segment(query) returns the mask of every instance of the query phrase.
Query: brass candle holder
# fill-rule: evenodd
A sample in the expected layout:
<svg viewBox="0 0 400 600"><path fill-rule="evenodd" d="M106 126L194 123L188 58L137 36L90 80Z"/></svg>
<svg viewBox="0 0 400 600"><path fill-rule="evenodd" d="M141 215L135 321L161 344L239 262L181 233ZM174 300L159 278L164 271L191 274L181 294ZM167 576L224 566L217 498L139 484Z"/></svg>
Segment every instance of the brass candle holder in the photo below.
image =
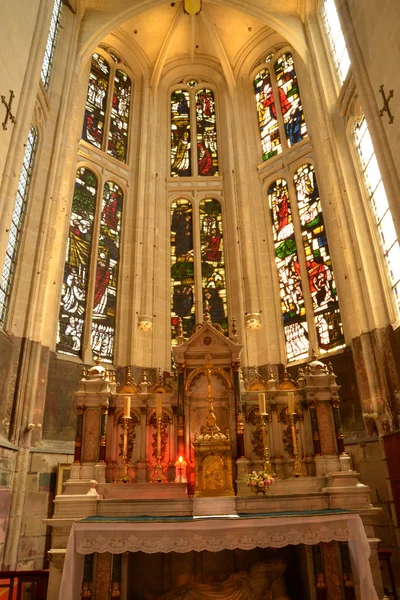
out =
<svg viewBox="0 0 400 600"><path fill-rule="evenodd" d="M263 413L259 413L260 416L262 432L263 439L264 453L264 463L263 470L269 475L276 478L276 474L271 464L269 454L269 450L267 444L267 431L268 413L264 412Z"/></svg>
<svg viewBox="0 0 400 600"><path fill-rule="evenodd" d="M294 459L292 477L307 477L307 472L303 464L299 459L299 455L296 429L295 420L296 413L294 412L289 414L290 418L291 428L293 447L293 455Z"/></svg>
<svg viewBox="0 0 400 600"><path fill-rule="evenodd" d="M162 483L166 481L166 478L163 472L163 468L161 462L162 455L161 454L161 436L162 420L162 416L157 416L157 449L156 464L153 471L152 480L154 482Z"/></svg>
<svg viewBox="0 0 400 600"><path fill-rule="evenodd" d="M128 447L128 436L129 424L133 417L124 415L122 418L123 426L123 434L122 457L122 464L120 468L120 472L118 477L115 481L121 481L125 483L129 482L130 483L132 482L132 478L129 474Z"/></svg>

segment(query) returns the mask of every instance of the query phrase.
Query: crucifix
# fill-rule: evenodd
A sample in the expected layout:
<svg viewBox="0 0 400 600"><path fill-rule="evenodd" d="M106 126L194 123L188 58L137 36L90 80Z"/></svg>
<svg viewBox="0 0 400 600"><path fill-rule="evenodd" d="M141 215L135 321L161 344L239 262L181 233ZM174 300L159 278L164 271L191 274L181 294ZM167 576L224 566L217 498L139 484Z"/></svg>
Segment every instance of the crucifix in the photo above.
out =
<svg viewBox="0 0 400 600"><path fill-rule="evenodd" d="M379 89L380 92L382 96L384 102L383 107L380 111L380 116L383 117L385 111L386 112L388 113L389 120L389 124L393 124L394 118L390 111L389 104L389 102L393 96L393 90L389 90L389 94L386 98L384 91L384 85L381 85Z"/></svg>
<svg viewBox="0 0 400 600"><path fill-rule="evenodd" d="M13 90L10 90L10 97L8 103L7 102L5 96L2 95L1 98L2 103L6 106L6 114L5 119L2 124L3 129L7 131L7 124L8 118L14 125L16 122L16 118L12 115L11 110L11 105L14 97L14 93Z"/></svg>

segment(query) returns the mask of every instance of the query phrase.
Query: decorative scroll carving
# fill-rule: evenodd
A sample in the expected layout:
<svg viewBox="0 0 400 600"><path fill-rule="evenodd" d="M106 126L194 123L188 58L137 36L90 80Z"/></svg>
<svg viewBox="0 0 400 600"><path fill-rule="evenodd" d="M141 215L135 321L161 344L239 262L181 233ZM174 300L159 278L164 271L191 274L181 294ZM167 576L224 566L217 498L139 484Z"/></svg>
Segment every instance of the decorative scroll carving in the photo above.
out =
<svg viewBox="0 0 400 600"><path fill-rule="evenodd" d="M169 415L164 411L162 412L161 433L161 462L164 462L167 447L168 435L168 426L171 421ZM156 414L157 413L153 412L150 417L149 424L153 427L155 431L152 435L152 440L151 444L152 450L152 457L157 461L157 421Z"/></svg>
<svg viewBox="0 0 400 600"><path fill-rule="evenodd" d="M258 407L254 407L249 413L247 419L249 423L253 426L252 433L252 437L251 441L254 454L260 459L264 459L264 448L262 428L262 424L259 415L258 411Z"/></svg>
<svg viewBox="0 0 400 600"><path fill-rule="evenodd" d="M136 434L135 429L139 422L139 421L135 413L131 412L131 420L128 420L128 433L127 456L127 460L129 463L131 462L134 448L134 443L136 438ZM120 451L119 454L121 457L123 453L123 432L120 435L120 441L118 445ZM121 413L117 424L123 426L123 413Z"/></svg>

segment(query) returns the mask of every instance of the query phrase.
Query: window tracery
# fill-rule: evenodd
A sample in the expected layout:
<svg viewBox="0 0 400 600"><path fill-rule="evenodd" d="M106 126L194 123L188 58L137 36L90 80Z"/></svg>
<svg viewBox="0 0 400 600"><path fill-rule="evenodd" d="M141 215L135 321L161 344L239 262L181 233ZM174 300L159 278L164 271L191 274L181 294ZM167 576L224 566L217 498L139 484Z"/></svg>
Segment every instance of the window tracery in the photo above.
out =
<svg viewBox="0 0 400 600"><path fill-rule="evenodd" d="M219 174L215 101L213 90L199 83L195 79L191 79L186 82L187 89L180 88L173 91L171 95L171 177L208 176L215 176ZM193 138L196 142L196 148L191 147Z"/></svg>
<svg viewBox="0 0 400 600"><path fill-rule="evenodd" d="M113 358L120 240L123 194L122 190L116 183L105 181L99 223L96 216L98 199L99 181L93 171L86 167L80 167L77 171L70 222L59 317L57 340L57 351L69 355L81 356L83 348L85 327L91 331L91 346L94 353L106 361L112 362ZM95 274L93 290L89 285L92 270ZM92 261L96 256L96 269Z"/></svg>
<svg viewBox="0 0 400 600"><path fill-rule="evenodd" d="M220 201L212 198L206 198L200 202L198 210L198 217L194 218L192 202L183 198L174 201L171 206L171 335L173 344L176 337L177 327L181 317L184 337L188 337L196 322L196 308L195 299L199 306L200 315L207 305L212 322L218 324L224 333L228 331L226 280L224 256L222 214ZM196 226L199 230L194 233ZM200 241L195 243L195 239Z"/></svg>
<svg viewBox="0 0 400 600"><path fill-rule="evenodd" d="M91 69L89 80L82 135L84 140L122 162L127 162L131 93L132 83L126 69L117 53L111 49L107 54L103 49L104 54L96 51L92 57ZM112 86L112 92L110 95L110 86Z"/></svg>
<svg viewBox="0 0 400 600"><path fill-rule="evenodd" d="M292 210L288 183L283 179L277 179L268 187L268 198L273 228L273 235L275 250L275 260L278 272L287 356L288 362L308 357L310 344L315 342L322 352L332 350L345 345L336 289L315 172L311 164L306 163L295 172L293 181L295 194L296 210ZM313 314L306 312L306 305L312 307ZM305 294L309 300L305 302Z"/></svg>
<svg viewBox="0 0 400 600"><path fill-rule="evenodd" d="M60 21L62 9L62 0L54 0L53 8L48 36L41 71L41 79L46 91L49 86L54 56L58 33L60 26Z"/></svg>
<svg viewBox="0 0 400 600"><path fill-rule="evenodd" d="M354 128L354 136L363 175L378 233L380 243L384 256L397 310L400 316L400 247L395 228L385 189L366 120L364 115L361 120L357 122Z"/></svg>
<svg viewBox="0 0 400 600"><path fill-rule="evenodd" d="M291 52L286 52L278 56L272 52L266 56L265 62L268 64L260 70L256 75L253 82L261 144L263 162L287 149L308 136L297 77Z"/></svg>
<svg viewBox="0 0 400 600"><path fill-rule="evenodd" d="M7 315L16 266L18 252L24 220L27 208L27 204L34 165L38 142L38 131L33 125L29 132L27 141L16 195L11 224L8 234L8 240L0 284L0 324L4 327Z"/></svg>
<svg viewBox="0 0 400 600"><path fill-rule="evenodd" d="M341 85L345 80L351 64L342 30L341 27L335 3L335 0L324 0L322 4L321 11L322 16L337 74Z"/></svg>

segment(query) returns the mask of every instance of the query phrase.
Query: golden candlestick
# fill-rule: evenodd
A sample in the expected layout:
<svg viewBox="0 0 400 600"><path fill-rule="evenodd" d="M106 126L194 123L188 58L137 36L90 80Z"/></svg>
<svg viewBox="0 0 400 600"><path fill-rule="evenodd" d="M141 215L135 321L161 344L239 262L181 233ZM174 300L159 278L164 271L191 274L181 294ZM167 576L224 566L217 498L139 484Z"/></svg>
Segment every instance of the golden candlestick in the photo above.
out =
<svg viewBox="0 0 400 600"><path fill-rule="evenodd" d="M265 412L259 413L260 416L262 431L264 451L264 463L263 470L269 475L276 478L276 474L271 464L269 454L269 450L267 444L267 431L268 413Z"/></svg>
<svg viewBox="0 0 400 600"><path fill-rule="evenodd" d="M122 457L122 464L120 468L120 472L118 477L115 481L122 481L125 483L133 481L129 473L128 448L128 437L129 423L132 419L132 417L125 414L122 418L123 426L123 434Z"/></svg>
<svg viewBox="0 0 400 600"><path fill-rule="evenodd" d="M161 436L162 420L162 416L157 416L157 454L156 458L157 462L154 467L154 471L152 477L152 481L155 481L159 483L165 482L166 478L163 472L163 468L161 462L162 455L161 454Z"/></svg>
<svg viewBox="0 0 400 600"><path fill-rule="evenodd" d="M297 413L293 412L289 414L290 418L292 436L293 448L293 455L294 459L292 477L306 477L307 473L306 469L303 464L299 459L299 453L298 448L296 427L295 422L295 417Z"/></svg>

